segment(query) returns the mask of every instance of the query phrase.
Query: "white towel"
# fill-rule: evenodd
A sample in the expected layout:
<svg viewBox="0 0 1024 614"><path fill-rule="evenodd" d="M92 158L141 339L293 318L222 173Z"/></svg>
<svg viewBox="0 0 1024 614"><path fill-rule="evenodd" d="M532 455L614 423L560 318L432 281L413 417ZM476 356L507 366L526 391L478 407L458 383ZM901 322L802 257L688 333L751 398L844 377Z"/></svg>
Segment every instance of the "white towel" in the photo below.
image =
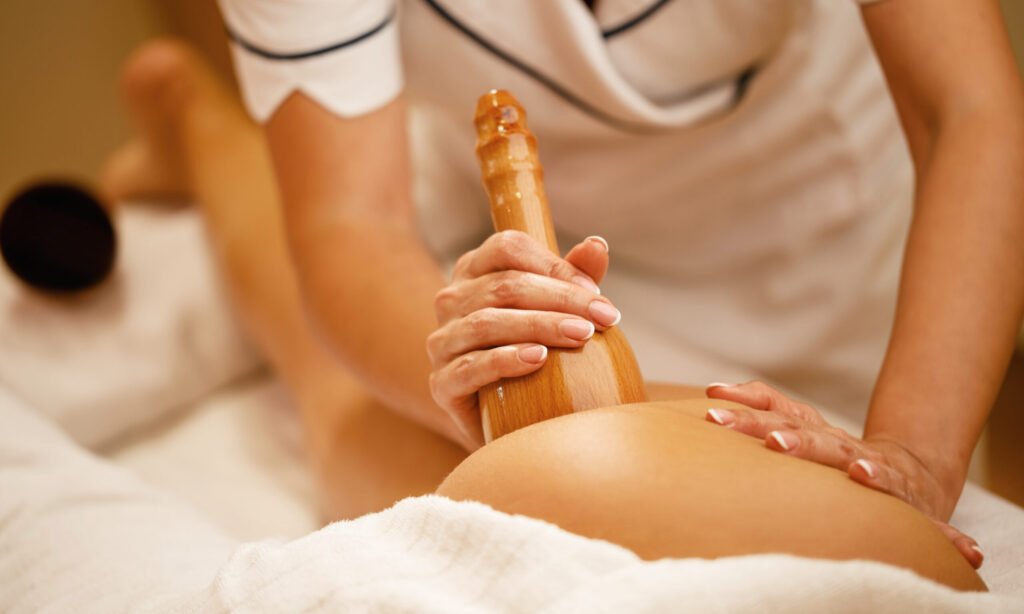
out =
<svg viewBox="0 0 1024 614"><path fill-rule="evenodd" d="M159 417L258 367L259 360L246 342L226 300L203 233L201 216L192 208L124 206L118 216L119 253L116 273L103 286L83 295L55 299L29 290L0 266L0 384L39 411L55 419L75 440L94 448Z"/></svg>
<svg viewBox="0 0 1024 614"><path fill-rule="evenodd" d="M778 555L644 562L625 549L606 542L578 537L542 521L500 513L480 504L458 503L432 496L408 499L383 512L335 524L296 540L236 544L184 505L140 483L135 477L84 452L45 420L0 390L0 612L127 612L162 611L249 612L541 612L545 611L854 612L901 611L960 612L1024 612L1024 600L995 594L957 593L904 570L869 562L832 562Z"/></svg>

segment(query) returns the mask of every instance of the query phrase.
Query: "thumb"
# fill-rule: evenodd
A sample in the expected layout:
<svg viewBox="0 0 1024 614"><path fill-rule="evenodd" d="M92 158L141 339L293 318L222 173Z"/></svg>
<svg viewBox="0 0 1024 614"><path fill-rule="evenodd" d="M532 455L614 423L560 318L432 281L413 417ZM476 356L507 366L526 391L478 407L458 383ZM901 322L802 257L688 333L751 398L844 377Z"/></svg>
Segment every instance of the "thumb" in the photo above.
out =
<svg viewBox="0 0 1024 614"><path fill-rule="evenodd" d="M571 249L565 257L567 261L591 277L595 282L599 284L607 272L609 261L609 252L607 240L597 236L592 236L586 238Z"/></svg>

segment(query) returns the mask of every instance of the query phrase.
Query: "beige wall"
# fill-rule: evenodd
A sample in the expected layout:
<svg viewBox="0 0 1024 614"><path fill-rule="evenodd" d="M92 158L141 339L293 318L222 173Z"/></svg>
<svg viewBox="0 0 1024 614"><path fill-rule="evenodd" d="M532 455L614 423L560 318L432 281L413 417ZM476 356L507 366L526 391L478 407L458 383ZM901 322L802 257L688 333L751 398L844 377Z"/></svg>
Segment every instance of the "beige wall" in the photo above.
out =
<svg viewBox="0 0 1024 614"><path fill-rule="evenodd" d="M0 198L5 200L18 185L39 176L53 175L70 176L88 181L95 180L106 154L129 135L117 96L117 76L120 63L137 44L162 32L171 32L205 42L216 39L218 62L226 62L226 46L222 42L223 32L212 0L8 0L0 3L0 83L4 87L0 99ZM190 19L191 14L201 14L203 19Z"/></svg>
<svg viewBox="0 0 1024 614"><path fill-rule="evenodd" d="M85 178L93 178L105 154L126 136L127 130L120 113L114 85L120 60L132 47L159 30L150 4L133 0L48 0L44 1L4 2L0 11L0 81L4 90L0 105L0 194L6 196L15 184L41 174L68 174Z"/></svg>

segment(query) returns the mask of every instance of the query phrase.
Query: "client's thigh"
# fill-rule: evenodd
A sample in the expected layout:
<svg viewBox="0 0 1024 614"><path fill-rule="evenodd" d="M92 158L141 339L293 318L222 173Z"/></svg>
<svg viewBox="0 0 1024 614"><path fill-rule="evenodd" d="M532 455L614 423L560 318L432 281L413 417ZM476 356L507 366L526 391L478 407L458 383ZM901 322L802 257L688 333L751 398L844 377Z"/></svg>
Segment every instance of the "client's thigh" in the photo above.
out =
<svg viewBox="0 0 1024 614"><path fill-rule="evenodd" d="M855 484L842 472L767 450L760 441L708 424L702 419L709 402L706 398L595 410L540 423L498 439L463 462L437 490L442 495L485 502L500 510L545 519L575 533L616 542L649 559L665 557L714 557L756 553L779 552L830 559L871 559L913 569L922 575L961 589L983 589L981 580L929 520L902 501Z"/></svg>

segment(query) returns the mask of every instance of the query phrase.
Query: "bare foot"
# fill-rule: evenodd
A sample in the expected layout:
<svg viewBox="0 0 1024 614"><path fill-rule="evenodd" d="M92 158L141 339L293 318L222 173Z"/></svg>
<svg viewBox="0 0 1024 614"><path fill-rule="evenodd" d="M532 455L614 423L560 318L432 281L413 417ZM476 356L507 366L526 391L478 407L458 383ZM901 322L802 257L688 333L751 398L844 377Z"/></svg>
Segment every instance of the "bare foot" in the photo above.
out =
<svg viewBox="0 0 1024 614"><path fill-rule="evenodd" d="M115 151L106 161L100 180L100 192L111 202L135 198L181 198L190 196L190 188L181 150L178 126L181 115L194 91L195 80L205 78L205 67L197 54L184 44L169 38L163 38L145 43L135 50L123 65L120 82L121 95L136 132L134 137Z"/></svg>

